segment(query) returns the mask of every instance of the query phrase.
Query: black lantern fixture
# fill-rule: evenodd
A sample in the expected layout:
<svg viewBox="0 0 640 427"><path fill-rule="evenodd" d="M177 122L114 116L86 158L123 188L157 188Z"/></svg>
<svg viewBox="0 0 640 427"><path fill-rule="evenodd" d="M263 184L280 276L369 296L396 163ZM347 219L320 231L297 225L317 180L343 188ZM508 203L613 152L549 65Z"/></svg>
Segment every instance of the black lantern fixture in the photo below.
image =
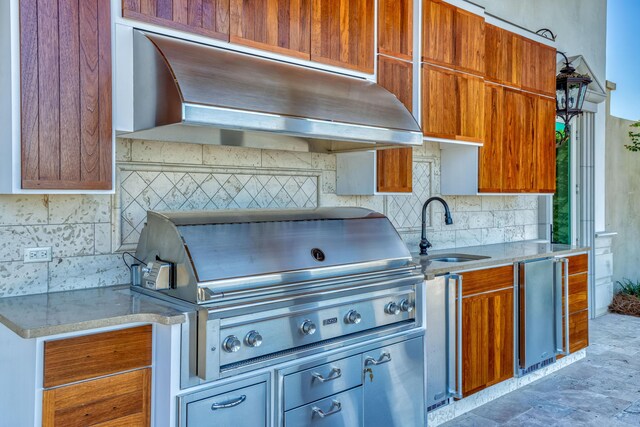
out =
<svg viewBox="0 0 640 427"><path fill-rule="evenodd" d="M564 134L560 140L560 144L565 143L569 137L569 123L572 118L581 114L586 95L588 85L593 81L588 75L578 74L573 66L572 67L566 55L562 52L558 52L565 58L565 65L556 77L556 115L562 118L565 124Z"/></svg>

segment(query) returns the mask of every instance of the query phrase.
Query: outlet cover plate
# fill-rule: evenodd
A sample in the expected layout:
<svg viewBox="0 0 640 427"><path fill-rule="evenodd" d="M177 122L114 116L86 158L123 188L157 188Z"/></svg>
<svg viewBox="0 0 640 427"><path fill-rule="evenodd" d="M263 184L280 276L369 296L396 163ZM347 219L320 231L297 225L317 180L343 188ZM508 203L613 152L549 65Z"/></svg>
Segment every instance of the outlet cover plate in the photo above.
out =
<svg viewBox="0 0 640 427"><path fill-rule="evenodd" d="M29 263L50 262L52 259L51 247L41 247L37 248L25 248L24 253L24 263Z"/></svg>

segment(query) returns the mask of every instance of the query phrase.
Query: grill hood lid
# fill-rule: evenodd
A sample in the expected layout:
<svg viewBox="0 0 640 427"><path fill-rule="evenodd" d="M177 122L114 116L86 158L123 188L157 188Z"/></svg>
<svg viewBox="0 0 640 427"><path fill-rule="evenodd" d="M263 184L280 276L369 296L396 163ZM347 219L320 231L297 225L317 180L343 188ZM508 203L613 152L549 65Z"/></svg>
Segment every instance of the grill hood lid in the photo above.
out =
<svg viewBox="0 0 640 427"><path fill-rule="evenodd" d="M346 76L159 35L134 30L134 86L133 96L134 120L133 131L120 135L134 138L186 142L325 152L363 148L363 142L370 150L390 146L421 145L422 133L413 116L395 96L380 86L365 79Z"/></svg>

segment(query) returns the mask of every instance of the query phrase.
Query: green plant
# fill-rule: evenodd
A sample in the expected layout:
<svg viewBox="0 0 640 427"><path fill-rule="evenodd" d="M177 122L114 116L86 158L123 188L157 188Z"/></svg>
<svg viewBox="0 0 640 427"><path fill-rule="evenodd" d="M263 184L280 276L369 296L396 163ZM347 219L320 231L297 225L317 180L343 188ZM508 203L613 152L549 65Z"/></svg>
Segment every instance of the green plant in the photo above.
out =
<svg viewBox="0 0 640 427"><path fill-rule="evenodd" d="M640 281L634 282L626 278L621 281L617 281L616 283L618 287L618 293L634 296L640 298Z"/></svg>
<svg viewBox="0 0 640 427"><path fill-rule="evenodd" d="M629 145L625 145L625 148L629 150L629 151L636 152L640 151L640 132L636 131L634 132L635 129L631 129L633 130L629 131L629 136L631 140L631 144ZM640 122L637 122L630 125L631 128L640 128Z"/></svg>

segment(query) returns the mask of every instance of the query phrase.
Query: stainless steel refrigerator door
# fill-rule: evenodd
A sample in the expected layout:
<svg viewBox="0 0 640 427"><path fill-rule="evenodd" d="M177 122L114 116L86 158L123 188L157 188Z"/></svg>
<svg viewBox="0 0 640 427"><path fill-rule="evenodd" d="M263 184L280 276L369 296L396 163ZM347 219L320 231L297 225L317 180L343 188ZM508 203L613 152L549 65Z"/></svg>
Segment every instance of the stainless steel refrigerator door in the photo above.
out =
<svg viewBox="0 0 640 427"><path fill-rule="evenodd" d="M525 370L536 364L556 356L556 324L555 305L556 301L555 288L555 267L553 259L519 263L519 271L520 315L520 367Z"/></svg>
<svg viewBox="0 0 640 427"><path fill-rule="evenodd" d="M456 356L449 351L452 344L455 353L455 334L456 330L455 307L455 281L448 280L448 276L441 276L426 282L426 336L427 394L426 404L428 408L442 403L450 397L450 389L453 384L450 379L451 376L455 377L455 373L450 372L450 359Z"/></svg>

